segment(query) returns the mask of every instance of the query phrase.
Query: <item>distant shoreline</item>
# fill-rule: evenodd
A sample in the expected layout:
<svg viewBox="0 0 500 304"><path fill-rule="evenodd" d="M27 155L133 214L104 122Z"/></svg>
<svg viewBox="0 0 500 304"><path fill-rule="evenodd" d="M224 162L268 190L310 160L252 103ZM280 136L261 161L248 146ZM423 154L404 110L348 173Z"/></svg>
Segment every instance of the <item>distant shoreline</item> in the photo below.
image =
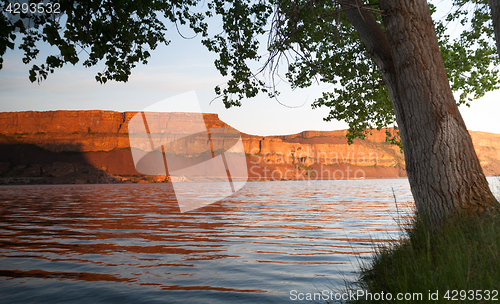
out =
<svg viewBox="0 0 500 304"><path fill-rule="evenodd" d="M85 184L108 183L149 183L168 182L168 175L144 175L136 170L129 138L128 123L137 112L95 111L0 112L0 184ZM289 180L336 180L406 178L404 157L399 148L386 142L386 131L395 135L395 129L371 130L364 140L355 139L350 146L345 136L348 130L330 131L304 131L296 134L277 136L256 136L239 132L246 159L248 179L252 181ZM470 132L484 172L488 176L500 175L500 134L480 132ZM165 126L175 114L175 122L189 127L193 120L200 119L199 113L151 113L151 126ZM219 119L217 114L201 114L207 129L235 129ZM201 155L205 139L191 136L190 153ZM180 128L179 139L190 132ZM247 178L241 171L235 178ZM173 153L184 157L178 150ZM204 172L199 174L207 176L211 173Z"/></svg>

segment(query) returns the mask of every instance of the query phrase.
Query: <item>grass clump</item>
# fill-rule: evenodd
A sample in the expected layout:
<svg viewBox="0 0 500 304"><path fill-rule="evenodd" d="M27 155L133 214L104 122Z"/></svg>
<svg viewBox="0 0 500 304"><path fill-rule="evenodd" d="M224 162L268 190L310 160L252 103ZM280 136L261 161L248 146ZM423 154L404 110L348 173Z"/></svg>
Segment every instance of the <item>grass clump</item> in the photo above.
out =
<svg viewBox="0 0 500 304"><path fill-rule="evenodd" d="M486 303L500 301L500 213L496 211L479 217L465 216L449 222L437 232L433 232L425 225L423 220L416 217L408 227L404 229L405 234L399 239L392 242L387 246L377 249L371 262L363 265L359 281L347 287L354 292L361 290L371 293L373 297L362 297L350 303L377 303L398 302L413 303L422 302L445 303L453 302L458 303ZM388 301L387 293L391 293L392 301ZM383 292L385 296L384 300L379 296ZM400 301L397 300L398 293L402 297Z"/></svg>

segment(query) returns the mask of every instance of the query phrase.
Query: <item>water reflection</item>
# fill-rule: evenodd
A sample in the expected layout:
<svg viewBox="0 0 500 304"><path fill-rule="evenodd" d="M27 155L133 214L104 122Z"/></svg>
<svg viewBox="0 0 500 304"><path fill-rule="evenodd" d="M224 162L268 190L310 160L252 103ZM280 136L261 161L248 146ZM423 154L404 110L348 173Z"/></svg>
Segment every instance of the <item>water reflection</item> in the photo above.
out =
<svg viewBox="0 0 500 304"><path fill-rule="evenodd" d="M188 300L193 303L288 303L290 289L314 292L317 286L343 283L343 277L350 278L356 259L353 252L365 255L371 251L373 242L384 242L398 234L394 219L397 215L391 187L402 210L411 209L409 186L407 180L357 180L353 181L328 181L256 182L248 183L236 194L220 202L186 213L180 213L171 187L164 184L0 186L0 293L7 301L18 302L69 301L75 302L102 301L138 302L147 301L171 302ZM193 184L194 193L204 193L208 189L206 183ZM39 296L30 299L26 294Z"/></svg>

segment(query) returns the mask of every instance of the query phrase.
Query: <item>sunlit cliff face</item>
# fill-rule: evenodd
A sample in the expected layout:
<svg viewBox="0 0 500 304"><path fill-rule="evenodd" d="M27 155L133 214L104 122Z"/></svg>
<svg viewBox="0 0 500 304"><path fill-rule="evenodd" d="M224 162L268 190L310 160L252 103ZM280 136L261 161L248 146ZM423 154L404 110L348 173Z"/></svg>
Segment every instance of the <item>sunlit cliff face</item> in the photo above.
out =
<svg viewBox="0 0 500 304"><path fill-rule="evenodd" d="M72 179L73 182L106 182L113 181L158 182L169 181L168 176L144 176L135 170L131 154L128 133L128 123L136 112L91 111L63 111L33 112L0 112L0 143L3 147L0 159L0 176L11 176L40 177L40 172L46 172L45 177L59 171L61 180L75 172L82 172L81 165L90 166L101 172L102 177ZM355 139L353 145L348 144L343 131L308 131L286 136L260 136L241 134L248 167L248 179L253 180L294 180L382 178L405 177L404 158L398 147L385 143L385 131L373 131L364 141ZM470 132L479 158L486 175L500 174L500 135L480 132ZM232 128L218 118L217 114L202 114L207 128ZM170 113L158 113L151 123L161 125L168 121ZM176 119L182 119L188 122L197 113L185 113L181 115L176 115ZM18 145L14 155L12 145Z"/></svg>

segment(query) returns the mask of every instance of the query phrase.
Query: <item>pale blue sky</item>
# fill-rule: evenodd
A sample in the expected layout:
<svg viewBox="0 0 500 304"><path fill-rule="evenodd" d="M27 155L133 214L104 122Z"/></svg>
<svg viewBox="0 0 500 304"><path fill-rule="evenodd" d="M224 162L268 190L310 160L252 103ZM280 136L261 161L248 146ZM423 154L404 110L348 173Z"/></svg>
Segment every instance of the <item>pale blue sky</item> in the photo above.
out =
<svg viewBox="0 0 500 304"><path fill-rule="evenodd" d="M219 114L221 119L242 132L258 135L292 134L307 130L333 130L344 129L348 126L341 122L325 122L321 119L327 115L329 109L323 108L312 110L310 104L325 90L331 89L329 85L315 86L307 89L291 91L286 83L278 87L281 92L280 102L292 108L281 105L275 100L268 99L263 95L257 98L245 100L240 108L225 109L220 100L211 101L215 96L213 88L226 80L218 73L213 64L216 55L208 52L198 39L183 40L174 29L170 31L172 42L168 47L162 46L154 51L148 65L141 65L134 69L128 83L109 82L103 85L97 83L93 77L103 69L103 65L87 69L80 65L74 66L68 65L52 74L39 85L28 80L28 67L21 62L22 55L19 50L7 51L4 60L4 66L0 73L0 111L14 111L81 110L95 109L121 111L139 111L152 104L167 98L192 90L196 91L202 111ZM500 133L500 126L497 122L500 108L500 92L496 91L488 94L483 98L472 103L470 109L464 106L460 108L469 130ZM37 62L41 63L48 48L44 46Z"/></svg>

